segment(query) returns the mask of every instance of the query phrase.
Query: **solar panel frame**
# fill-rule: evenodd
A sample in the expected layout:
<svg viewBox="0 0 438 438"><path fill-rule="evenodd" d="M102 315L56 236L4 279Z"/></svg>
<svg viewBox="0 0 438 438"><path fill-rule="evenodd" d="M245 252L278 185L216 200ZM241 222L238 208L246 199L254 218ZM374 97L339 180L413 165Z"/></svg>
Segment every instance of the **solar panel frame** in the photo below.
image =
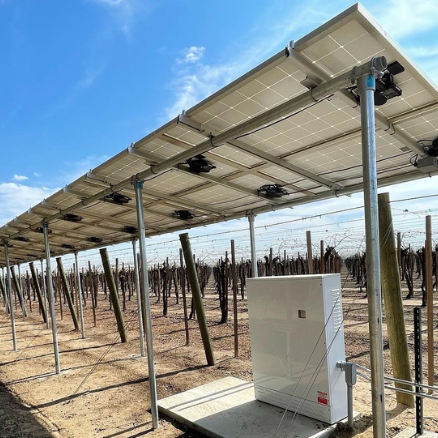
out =
<svg viewBox="0 0 438 438"><path fill-rule="evenodd" d="M59 255L72 251L62 247L63 240L76 243L75 250L94 248L133 239L121 230L121 224L136 225L134 190L131 184L136 175L146 175L143 192L147 234L151 236L279 209L359 191L362 187L360 115L349 91L334 92L320 102L306 105L279 119L261 123L250 131L219 144L214 144L213 139L243 122L251 121L268 110L308 92L309 80L320 82L362 64L372 56L383 54L391 61L396 60L405 67L405 72L395 78L405 94L376 109L376 137L379 185L383 186L427 176L408 164L410 155L422 151L419 140L432 137L438 128L438 89L358 3L307 35L155 131L124 150L0 228L0 239L11 240L18 235L32 235L31 243L21 242L9 250L11 263L29 261L31 257L21 256L22 248L38 248L36 234L31 231L46 218L54 218L50 225L54 231L50 237ZM175 161L181 153L188 157L199 150L217 167L209 174L193 174L185 161ZM258 195L258 188L265 184L281 184L290 192L282 199L267 199ZM104 202L103 196L114 191L132 198L127 206ZM174 210L188 209L196 215L192 221L182 221L173 217ZM85 217L79 224L60 220L66 210ZM96 244L79 237L79 233L103 238L103 243ZM0 266L4 265L4 256L0 253Z"/></svg>

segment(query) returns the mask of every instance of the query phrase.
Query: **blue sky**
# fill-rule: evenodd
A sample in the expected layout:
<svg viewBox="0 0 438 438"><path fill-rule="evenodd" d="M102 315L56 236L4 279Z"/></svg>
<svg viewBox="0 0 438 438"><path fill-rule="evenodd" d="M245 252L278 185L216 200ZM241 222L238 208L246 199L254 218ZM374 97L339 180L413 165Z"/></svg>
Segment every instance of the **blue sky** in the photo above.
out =
<svg viewBox="0 0 438 438"><path fill-rule="evenodd" d="M0 52L2 56L0 67L0 148L2 160L0 175L0 225L6 222L151 131L284 47L290 40L299 38L351 5L350 1L252 1L128 0L0 0ZM362 1L368 10L434 81L438 82L438 45L436 35L438 24L438 2L431 0L417 2L414 9L410 0ZM345 207L345 202L335 200L325 204L264 216L261 224L311 215L313 211L330 211ZM394 198L435 192L436 179L393 189ZM203 234L247 226L245 221L196 232ZM411 211L430 210L431 200L409 205ZM361 203L361 195L349 199L352 206ZM336 219L338 223L349 218L344 215Z"/></svg>

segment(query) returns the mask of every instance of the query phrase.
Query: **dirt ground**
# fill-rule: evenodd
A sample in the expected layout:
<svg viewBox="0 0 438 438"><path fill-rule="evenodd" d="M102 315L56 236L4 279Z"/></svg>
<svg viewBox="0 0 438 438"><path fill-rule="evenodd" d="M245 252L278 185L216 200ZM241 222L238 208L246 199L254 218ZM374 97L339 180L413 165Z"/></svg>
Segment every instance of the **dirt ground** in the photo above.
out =
<svg viewBox="0 0 438 438"><path fill-rule="evenodd" d="M61 322L58 302L57 309L61 373L56 376L55 371L51 330L47 329L34 304L32 313L24 322L20 310L16 311L18 352L13 352L10 322L3 305L0 310L0 437L65 437L84 438L93 437L122 438L147 436L151 438L190 437L196 435L167 419L160 419L159 429L152 430L151 423L147 363L147 359L140 356L137 313L135 299L129 303L124 316L129 338L127 344L120 343L114 316L104 296L100 293L97 311L97 327L93 327L91 301L85 311L86 339L82 340L80 332L75 331L67 306L63 307L63 318ZM234 358L233 318L231 311L228 324L219 324L220 316L217 297L211 288L206 295L205 304L216 360L216 366L207 366L196 321L190 320L190 345L186 347L182 304L175 305L175 297L169 298L168 316L162 316L162 305L152 296L153 333L157 379L158 399L231 375L246 380L252 380L248 319L246 300L238 301L239 335L239 356ZM347 279L343 293L347 358L369 368L369 352L367 304L360 292ZM361 419L356 421L354 431L337 431L335 437L372 437L370 383L360 378L354 389L354 409L362 414ZM393 436L408 426L415 427L415 409L398 409L394 393L388 389L386 393L388 437ZM426 399L424 403L424 422L426 430L438 432L438 402ZM420 304L420 299L405 301L406 322L411 353L413 348L413 307ZM385 332L385 373L391 375L391 369ZM427 341L424 333L424 369L427 370ZM423 324L426 329L426 315L424 311ZM435 356L438 349L438 344L435 340Z"/></svg>

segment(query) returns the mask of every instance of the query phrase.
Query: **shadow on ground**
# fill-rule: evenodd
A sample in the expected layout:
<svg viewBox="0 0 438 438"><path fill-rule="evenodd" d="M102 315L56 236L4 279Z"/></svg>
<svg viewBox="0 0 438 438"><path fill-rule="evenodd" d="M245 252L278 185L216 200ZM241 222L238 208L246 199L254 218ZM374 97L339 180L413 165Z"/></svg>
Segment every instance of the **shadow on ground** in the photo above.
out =
<svg viewBox="0 0 438 438"><path fill-rule="evenodd" d="M29 407L23 405L17 397L7 390L7 388L0 384L0 437L5 438L23 438L27 437L44 438L51 438L60 437L56 429L53 430L48 424L44 424L45 422L42 417L39 421Z"/></svg>

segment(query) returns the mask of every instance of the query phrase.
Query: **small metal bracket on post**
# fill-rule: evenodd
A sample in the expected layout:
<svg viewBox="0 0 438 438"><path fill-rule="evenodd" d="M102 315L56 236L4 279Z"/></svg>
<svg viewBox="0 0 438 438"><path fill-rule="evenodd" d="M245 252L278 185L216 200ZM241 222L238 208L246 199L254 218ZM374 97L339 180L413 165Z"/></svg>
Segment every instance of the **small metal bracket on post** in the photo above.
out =
<svg viewBox="0 0 438 438"><path fill-rule="evenodd" d="M347 394L348 416L348 427L352 429L354 420L353 415L353 387L357 381L357 365L351 362L339 361L336 366L345 372L345 379L347 386Z"/></svg>

